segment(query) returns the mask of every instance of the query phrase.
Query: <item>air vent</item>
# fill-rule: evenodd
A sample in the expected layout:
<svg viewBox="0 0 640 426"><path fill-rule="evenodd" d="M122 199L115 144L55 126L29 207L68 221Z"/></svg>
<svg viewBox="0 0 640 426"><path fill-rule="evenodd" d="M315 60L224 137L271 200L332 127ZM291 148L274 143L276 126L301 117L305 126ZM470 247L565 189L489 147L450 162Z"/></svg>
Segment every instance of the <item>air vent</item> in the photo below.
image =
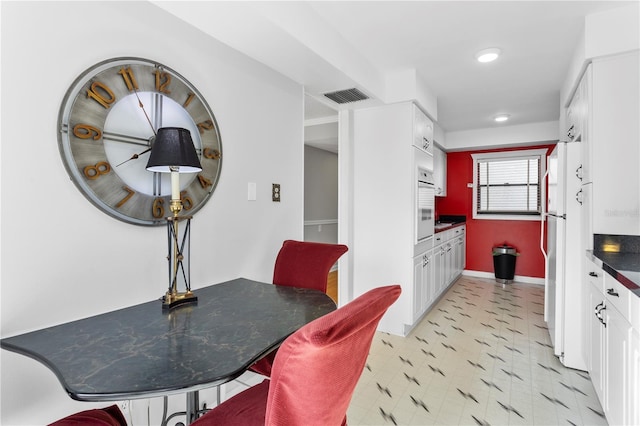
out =
<svg viewBox="0 0 640 426"><path fill-rule="evenodd" d="M369 99L364 93L355 88L337 91L323 94L324 96L337 103L341 104L359 101Z"/></svg>

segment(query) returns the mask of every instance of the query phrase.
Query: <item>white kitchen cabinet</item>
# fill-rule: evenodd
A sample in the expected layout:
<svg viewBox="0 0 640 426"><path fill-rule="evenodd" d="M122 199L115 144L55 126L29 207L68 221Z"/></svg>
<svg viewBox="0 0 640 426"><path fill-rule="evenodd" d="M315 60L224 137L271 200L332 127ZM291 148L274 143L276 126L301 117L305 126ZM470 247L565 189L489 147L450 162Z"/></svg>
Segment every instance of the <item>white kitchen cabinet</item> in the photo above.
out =
<svg viewBox="0 0 640 426"><path fill-rule="evenodd" d="M414 258L414 289L413 312L413 322L416 322L427 310L429 308L432 301L433 291L433 251L431 250Z"/></svg>
<svg viewBox="0 0 640 426"><path fill-rule="evenodd" d="M636 425L640 425L640 403L636 403L640 400L640 330L634 327L631 331L630 340L630 361L631 367L629 373L629 400L631 401L631 405L629 408L629 420L628 424Z"/></svg>
<svg viewBox="0 0 640 426"><path fill-rule="evenodd" d="M604 306L604 297L599 287L592 284L589 287L589 307L588 311L590 314L588 321L588 328L589 332L588 337L589 342L587 358L588 358L588 369L591 380L599 400L603 406L605 390L604 371L605 353L604 349L605 337L605 328L603 327L602 310Z"/></svg>
<svg viewBox="0 0 640 426"><path fill-rule="evenodd" d="M464 232L465 230L463 226L456 234L454 244L454 273L454 277L459 276L463 272L465 264L465 237Z"/></svg>
<svg viewBox="0 0 640 426"><path fill-rule="evenodd" d="M437 145L433 147L434 156L434 179L435 195L438 197L445 197L447 194L447 187L446 183L447 173L447 154L441 149Z"/></svg>
<svg viewBox="0 0 640 426"><path fill-rule="evenodd" d="M444 275L445 277L443 285L443 290L452 281L453 273L453 258L454 254L453 250L452 241L450 240L445 243L444 251L445 250L444 257L445 255L445 265L444 267L445 271Z"/></svg>
<svg viewBox="0 0 640 426"><path fill-rule="evenodd" d="M439 244L438 246L434 246L432 259L433 265L433 300L437 299L444 287L445 278L444 275L444 262L445 258L444 253L445 253L443 244Z"/></svg>
<svg viewBox="0 0 640 426"><path fill-rule="evenodd" d="M608 422L613 425L631 424L627 420L631 402L628 397L628 379L626 375L626 371L630 365L628 349L631 332L631 326L613 304L607 301L604 319L606 325L605 334L605 371L604 375L605 383L605 412Z"/></svg>
<svg viewBox="0 0 640 426"><path fill-rule="evenodd" d="M592 127L592 109L590 105L592 86L592 65L589 64L580 82L578 89L581 100L581 129L580 140L582 144L582 162L579 174L583 185L592 182L592 143L593 145L591 125Z"/></svg>
<svg viewBox="0 0 640 426"><path fill-rule="evenodd" d="M587 366L589 374L609 424L640 424L640 412L638 406L640 394L640 336L638 328L640 307L640 299L589 259L587 259L585 284L589 288L587 306Z"/></svg>
<svg viewBox="0 0 640 426"><path fill-rule="evenodd" d="M434 238L434 261L434 279L436 292L434 295L434 301L460 276L464 268L465 250L465 236L466 226L462 225L436 234Z"/></svg>
<svg viewBox="0 0 640 426"><path fill-rule="evenodd" d="M415 324L434 304L443 293L460 275L464 267L465 226L460 226L434 235L434 247L413 258L413 299L411 323Z"/></svg>
<svg viewBox="0 0 640 426"><path fill-rule="evenodd" d="M640 54L636 51L631 53L595 59L592 64L592 83L590 105L591 145L593 194L593 230L594 234L640 235L640 168L638 164L640 157L640 82Z"/></svg>
<svg viewBox="0 0 640 426"><path fill-rule="evenodd" d="M582 95L581 85L580 83L566 111L566 127L565 136L567 142L578 141L581 139L584 120L584 102L585 100Z"/></svg>
<svg viewBox="0 0 640 426"><path fill-rule="evenodd" d="M415 105L413 105L414 115L414 120L413 127L414 131L413 138L413 142L414 146L433 156L434 152L434 146L433 142L434 132L434 125L431 119L425 114Z"/></svg>

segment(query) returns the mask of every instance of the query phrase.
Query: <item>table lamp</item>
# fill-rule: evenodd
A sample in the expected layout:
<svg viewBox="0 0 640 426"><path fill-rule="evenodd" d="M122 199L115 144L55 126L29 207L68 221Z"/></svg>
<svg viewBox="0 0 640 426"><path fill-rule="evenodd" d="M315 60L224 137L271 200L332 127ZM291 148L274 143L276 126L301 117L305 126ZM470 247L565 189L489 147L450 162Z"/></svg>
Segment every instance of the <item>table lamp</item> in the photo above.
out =
<svg viewBox="0 0 640 426"><path fill-rule="evenodd" d="M170 309L183 304L197 302L197 298L190 289L190 265L189 261L190 239L190 224L191 216L178 216L183 207L180 192L179 177L181 173L195 173L202 170L189 130L175 127L167 127L158 129L146 169L153 172L171 173L171 193L170 210L173 215L166 218L168 235L169 253L167 257L169 264L169 288L163 299L163 309ZM178 281L182 283L185 291L178 291ZM179 222L186 223L180 235Z"/></svg>

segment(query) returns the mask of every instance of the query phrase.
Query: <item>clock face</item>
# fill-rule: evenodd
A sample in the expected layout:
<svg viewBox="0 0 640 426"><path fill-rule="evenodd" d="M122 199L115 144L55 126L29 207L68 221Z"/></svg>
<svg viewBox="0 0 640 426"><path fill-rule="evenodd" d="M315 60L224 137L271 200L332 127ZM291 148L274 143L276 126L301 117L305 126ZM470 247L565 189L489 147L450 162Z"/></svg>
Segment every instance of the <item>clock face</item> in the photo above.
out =
<svg viewBox="0 0 640 426"><path fill-rule="evenodd" d="M97 207L119 220L138 225L158 225L166 223L164 218L171 215L169 208L171 193L170 174L149 172L146 168L157 130L162 127L180 127L189 130L202 166L202 172L180 175L180 190L184 214L192 215L204 205L214 191L220 174L222 146L216 120L205 100L191 84L176 72L161 64L138 58L119 58L105 61L92 67L79 76L69 89L61 106L58 123L58 142L63 161L72 180L84 195Z"/></svg>

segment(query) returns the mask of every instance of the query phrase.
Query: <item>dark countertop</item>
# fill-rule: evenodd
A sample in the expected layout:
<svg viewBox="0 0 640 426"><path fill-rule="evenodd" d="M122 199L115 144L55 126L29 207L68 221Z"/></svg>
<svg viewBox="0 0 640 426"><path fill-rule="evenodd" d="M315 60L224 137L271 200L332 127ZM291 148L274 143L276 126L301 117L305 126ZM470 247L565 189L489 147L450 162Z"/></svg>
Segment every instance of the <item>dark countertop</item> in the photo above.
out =
<svg viewBox="0 0 640 426"><path fill-rule="evenodd" d="M588 250L587 255L592 261L602 267L604 271L608 273L631 291L631 292L640 298L640 253L624 253L596 251Z"/></svg>
<svg viewBox="0 0 640 426"><path fill-rule="evenodd" d="M449 230L458 227L462 226L466 224L466 222L459 222L455 223L444 223L449 226L440 227L439 228L437 223L434 228L434 232L435 234ZM441 223L439 224L443 225L445 224Z"/></svg>
<svg viewBox="0 0 640 426"><path fill-rule="evenodd" d="M434 234L446 231L453 228L461 226L466 224L466 216L462 215L440 215L438 221L436 221L434 229Z"/></svg>

